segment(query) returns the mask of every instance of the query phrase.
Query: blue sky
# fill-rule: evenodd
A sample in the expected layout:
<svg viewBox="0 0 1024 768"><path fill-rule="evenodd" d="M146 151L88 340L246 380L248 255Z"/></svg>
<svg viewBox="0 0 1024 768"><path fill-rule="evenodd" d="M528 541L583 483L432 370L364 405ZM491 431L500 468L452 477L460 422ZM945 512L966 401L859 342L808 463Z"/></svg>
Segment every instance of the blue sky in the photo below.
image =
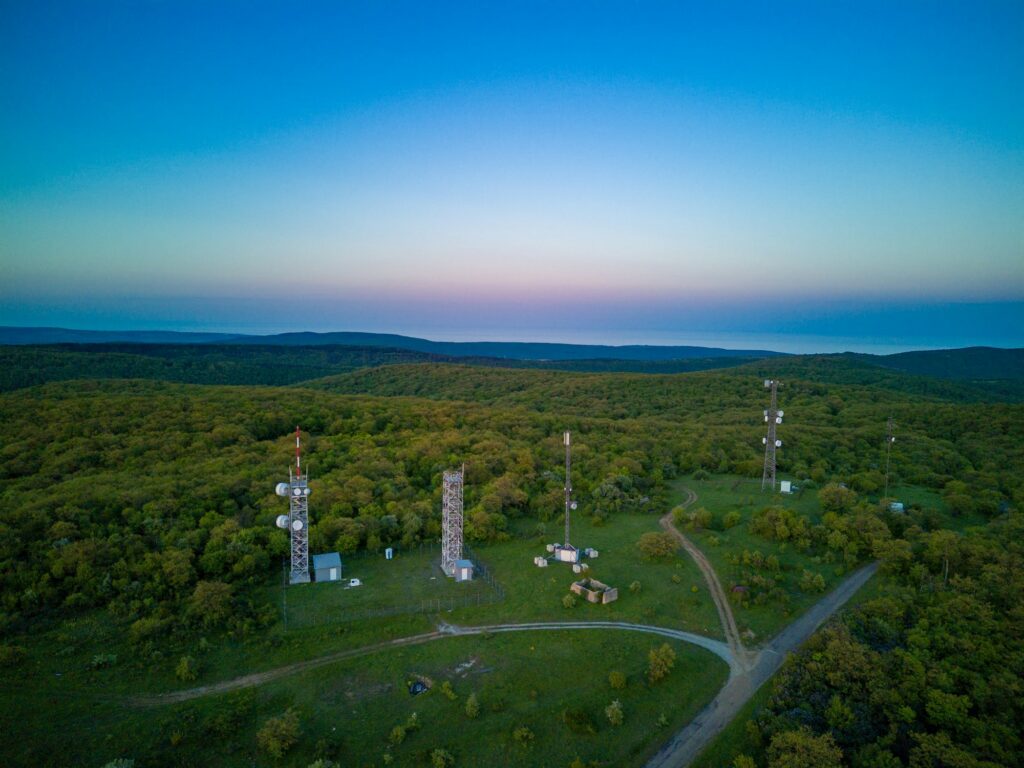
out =
<svg viewBox="0 0 1024 768"><path fill-rule="evenodd" d="M434 336L683 341L715 333L804 335L911 346L980 343L1024 346L1024 6L1019 3L581 4L401 4L381 3L2 3L0 11L0 324L229 330L382 330Z"/></svg>

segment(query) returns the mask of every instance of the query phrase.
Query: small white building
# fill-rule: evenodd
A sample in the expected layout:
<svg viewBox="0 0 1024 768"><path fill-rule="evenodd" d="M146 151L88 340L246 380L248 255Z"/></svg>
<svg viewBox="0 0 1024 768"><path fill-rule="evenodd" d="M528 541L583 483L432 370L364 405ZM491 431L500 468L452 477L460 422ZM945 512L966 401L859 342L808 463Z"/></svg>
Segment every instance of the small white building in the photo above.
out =
<svg viewBox="0 0 1024 768"><path fill-rule="evenodd" d="M474 566L472 561L465 559L455 560L454 576L456 582L462 582L469 581L473 579Z"/></svg>
<svg viewBox="0 0 1024 768"><path fill-rule="evenodd" d="M578 549L570 545L563 546L555 545L554 550L554 554L556 559L562 562L575 563L579 562L580 558L580 553Z"/></svg>
<svg viewBox="0 0 1024 768"><path fill-rule="evenodd" d="M780 491L783 493L788 494L792 493L792 485L791 481L787 480L781 480L780 483Z"/></svg>

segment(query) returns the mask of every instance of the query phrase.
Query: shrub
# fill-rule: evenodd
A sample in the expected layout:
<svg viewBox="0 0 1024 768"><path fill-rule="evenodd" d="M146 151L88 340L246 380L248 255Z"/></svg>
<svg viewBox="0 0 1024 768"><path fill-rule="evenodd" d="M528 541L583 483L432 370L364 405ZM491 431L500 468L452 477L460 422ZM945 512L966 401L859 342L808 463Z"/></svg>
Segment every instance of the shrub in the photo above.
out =
<svg viewBox="0 0 1024 768"><path fill-rule="evenodd" d="M642 586L640 581L634 580L629 586L629 591L633 594L637 594L641 592Z"/></svg>
<svg viewBox="0 0 1024 768"><path fill-rule="evenodd" d="M569 609L575 607L577 603L577 599L575 593L569 593L562 597L562 603L565 608Z"/></svg>
<svg viewBox="0 0 1024 768"><path fill-rule="evenodd" d="M112 667L117 661L117 654L97 654L93 656L89 666L92 669L98 669Z"/></svg>
<svg viewBox="0 0 1024 768"><path fill-rule="evenodd" d="M183 682L191 682L196 680L199 675L199 665L193 657L189 656L184 656L180 658L175 670L176 677Z"/></svg>
<svg viewBox="0 0 1024 768"><path fill-rule="evenodd" d="M437 748L432 751L430 756L432 768L451 768L455 763L454 756L448 751L441 748Z"/></svg>
<svg viewBox="0 0 1024 768"><path fill-rule="evenodd" d="M388 741L393 745L399 745L404 741L407 734L405 727L401 725L396 725L389 734Z"/></svg>
<svg viewBox="0 0 1024 768"><path fill-rule="evenodd" d="M514 741L521 746L526 747L532 743L535 737L532 731L526 726L522 726L515 729L512 734Z"/></svg>
<svg viewBox="0 0 1024 768"><path fill-rule="evenodd" d="M612 726L618 726L622 725L624 718L623 708L619 700L613 700L610 705L605 708L605 714L607 718Z"/></svg>
<svg viewBox="0 0 1024 768"><path fill-rule="evenodd" d="M676 653L669 644L665 643L659 647L652 649L649 653L649 661L648 676L651 682L657 682L665 678L670 672L674 665L676 658Z"/></svg>
<svg viewBox="0 0 1024 768"><path fill-rule="evenodd" d="M709 479L710 474L706 469L701 468L694 472L693 479L697 481L703 481Z"/></svg>
<svg viewBox="0 0 1024 768"><path fill-rule="evenodd" d="M445 697L451 701L457 700L458 696L455 692L450 682L446 680L442 684L440 688L441 692Z"/></svg>
<svg viewBox="0 0 1024 768"><path fill-rule="evenodd" d="M571 732L578 734L592 734L596 733L596 729L593 720L586 710L578 708L563 711L563 721Z"/></svg>
<svg viewBox="0 0 1024 768"><path fill-rule="evenodd" d="M801 590L805 592L823 592L826 586L825 581L822 575L805 569L803 572L800 583Z"/></svg>
<svg viewBox="0 0 1024 768"><path fill-rule="evenodd" d="M731 511L726 513L723 518L723 524L724 528L729 529L739 524L742 519L740 512L736 510Z"/></svg>
<svg viewBox="0 0 1024 768"><path fill-rule="evenodd" d="M134 759L126 758L117 758L105 764L102 768L134 768L135 763Z"/></svg>
<svg viewBox="0 0 1024 768"><path fill-rule="evenodd" d="M480 714L480 706L477 697L475 693L471 693L467 699L465 710L467 717L474 719Z"/></svg>
<svg viewBox="0 0 1024 768"><path fill-rule="evenodd" d="M627 681L626 675L619 671L613 671L609 673L609 683L611 687L616 690L626 689Z"/></svg>
<svg viewBox="0 0 1024 768"><path fill-rule="evenodd" d="M23 646L9 645L0 645L0 667L7 667L19 665L23 661L26 656L26 652ZM113 658L116 660L116 656Z"/></svg>
<svg viewBox="0 0 1024 768"><path fill-rule="evenodd" d="M300 732L300 726L298 714L290 709L280 716L268 719L257 733L257 743L262 750L275 758L280 758L297 743Z"/></svg>
<svg viewBox="0 0 1024 768"><path fill-rule="evenodd" d="M663 728L668 727L669 721L666 714L663 711L659 716L659 717L656 723L659 728Z"/></svg>
<svg viewBox="0 0 1024 768"><path fill-rule="evenodd" d="M819 500L823 508L828 511L843 512L849 511L855 505L857 498L857 494L852 490L836 483L830 483L819 490L818 495Z"/></svg>
<svg viewBox="0 0 1024 768"><path fill-rule="evenodd" d="M676 540L668 534L660 532L649 532L642 535L638 541L637 545L643 555L649 558L665 558L673 556L677 548Z"/></svg>
<svg viewBox="0 0 1024 768"><path fill-rule="evenodd" d="M711 512L705 508L701 507L687 513L686 518L686 525L688 529L697 531L711 527L713 520L713 516Z"/></svg>

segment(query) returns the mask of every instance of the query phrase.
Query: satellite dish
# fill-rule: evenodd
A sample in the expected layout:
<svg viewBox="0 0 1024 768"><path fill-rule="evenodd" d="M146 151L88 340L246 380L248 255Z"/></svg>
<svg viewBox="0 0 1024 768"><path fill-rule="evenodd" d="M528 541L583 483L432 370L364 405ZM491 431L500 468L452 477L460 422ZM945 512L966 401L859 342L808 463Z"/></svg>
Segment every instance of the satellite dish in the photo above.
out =
<svg viewBox="0 0 1024 768"><path fill-rule="evenodd" d="M784 416L784 411L780 410L777 413L777 414L780 418Z"/></svg>
<svg viewBox="0 0 1024 768"><path fill-rule="evenodd" d="M289 525L289 515L279 515L276 519L276 527L283 529L287 529Z"/></svg>
<svg viewBox="0 0 1024 768"><path fill-rule="evenodd" d="M572 510L576 510L578 506L578 504L575 500L570 503L570 509Z"/></svg>
<svg viewBox="0 0 1024 768"><path fill-rule="evenodd" d="M295 488L294 488L292 492L294 496L298 496L302 495L302 489L297 487Z"/></svg>
<svg viewBox="0 0 1024 768"><path fill-rule="evenodd" d="M276 484L275 491L278 496L289 496L290 488L289 484L283 482Z"/></svg>
<svg viewBox="0 0 1024 768"><path fill-rule="evenodd" d="M306 488L303 488L303 495L307 496L310 495L310 490L308 487L304 487Z"/></svg>
<svg viewBox="0 0 1024 768"><path fill-rule="evenodd" d="M292 522L291 526L293 530L297 532L302 530L303 524L301 520L296 519Z"/></svg>
<svg viewBox="0 0 1024 768"><path fill-rule="evenodd" d="M781 424L783 421L782 417L781 416L777 416L779 417L776 417L776 422L777 424Z"/></svg>
<svg viewBox="0 0 1024 768"><path fill-rule="evenodd" d="M782 441L780 440L776 440L776 444L775 442L776 447L781 447L782 445Z"/></svg>
<svg viewBox="0 0 1024 768"><path fill-rule="evenodd" d="M767 439L766 437L762 437L762 443L766 445L767 443Z"/></svg>

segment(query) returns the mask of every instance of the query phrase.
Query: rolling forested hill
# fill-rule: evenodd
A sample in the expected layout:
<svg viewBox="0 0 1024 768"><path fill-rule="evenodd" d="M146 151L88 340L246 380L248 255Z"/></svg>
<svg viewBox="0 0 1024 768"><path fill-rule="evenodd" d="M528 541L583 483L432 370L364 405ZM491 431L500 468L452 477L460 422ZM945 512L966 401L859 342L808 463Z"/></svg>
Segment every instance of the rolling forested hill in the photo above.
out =
<svg viewBox="0 0 1024 768"><path fill-rule="evenodd" d="M466 365L587 371L628 371L658 373L677 373L730 367L750 362L752 358L736 357L687 358L676 360L614 360L604 359L557 361L541 361L452 356L375 346L271 346L224 344L109 343L105 344L60 344L0 346L0 391L71 379L115 379L136 378L202 384L265 385L286 385L358 369L398 363L430 362L434 363L457 362Z"/></svg>

